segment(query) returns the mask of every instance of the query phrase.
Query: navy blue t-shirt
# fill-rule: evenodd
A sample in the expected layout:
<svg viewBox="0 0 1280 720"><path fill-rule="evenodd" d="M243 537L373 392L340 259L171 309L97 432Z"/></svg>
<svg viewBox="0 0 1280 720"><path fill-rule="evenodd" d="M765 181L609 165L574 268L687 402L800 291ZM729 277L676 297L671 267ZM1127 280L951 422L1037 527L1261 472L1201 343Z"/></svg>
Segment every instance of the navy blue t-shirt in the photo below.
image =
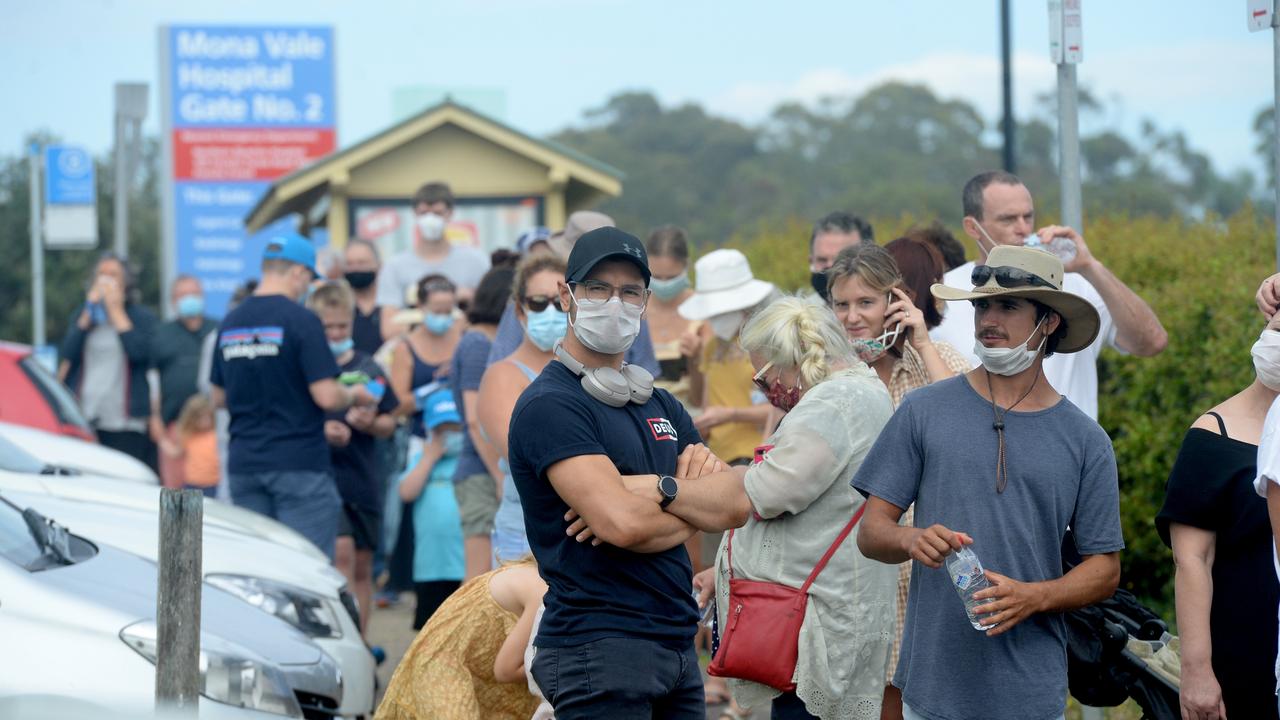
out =
<svg viewBox="0 0 1280 720"><path fill-rule="evenodd" d="M296 470L327 471L331 468L328 446L323 433L324 412L310 396L309 384L339 375L318 316L281 294L249 297L225 317L220 329L211 371L211 383L224 389L231 419L228 452L228 473L253 473Z"/></svg>
<svg viewBox="0 0 1280 720"><path fill-rule="evenodd" d="M679 452L701 439L683 406L664 390L656 389L647 404L613 408L590 397L581 387L579 378L558 361L552 361L521 395L513 412L508 440L511 472L521 498L529 544L548 588L544 601L546 609L535 644L540 647L569 647L609 637L644 638L683 650L695 635L698 612L692 596L692 567L683 544L659 553L637 553L605 544L596 547L567 536L564 516L569 508L548 480L547 469L561 460L584 455L606 455L622 475L657 474L675 475Z"/></svg>
<svg viewBox="0 0 1280 720"><path fill-rule="evenodd" d="M345 503L366 511L377 512L382 508L377 472L377 462L374 436L351 427L351 436L347 445L342 447L330 446L332 467L340 496ZM383 371L370 356L357 350L347 362L341 365L341 372L362 372L372 379L382 379L386 389L377 407L378 414L390 413L400 405ZM344 422L348 411L343 410L326 413L326 419Z"/></svg>

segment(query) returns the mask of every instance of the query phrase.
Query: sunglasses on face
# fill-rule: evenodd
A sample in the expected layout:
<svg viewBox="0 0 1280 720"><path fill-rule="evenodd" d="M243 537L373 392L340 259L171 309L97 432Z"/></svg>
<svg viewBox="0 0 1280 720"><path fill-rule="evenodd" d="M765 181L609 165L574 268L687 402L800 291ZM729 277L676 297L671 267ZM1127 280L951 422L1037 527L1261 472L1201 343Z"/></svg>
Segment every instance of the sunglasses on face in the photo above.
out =
<svg viewBox="0 0 1280 720"><path fill-rule="evenodd" d="M539 313L545 310L550 304L554 304L557 309L560 309L559 297L552 295L535 295L523 297L523 303L527 310L534 313Z"/></svg>
<svg viewBox="0 0 1280 720"><path fill-rule="evenodd" d="M996 266L978 265L974 269L970 278L975 287L985 285L993 276L999 286L1005 288L1013 288L1035 286L1058 289L1055 285L1037 275L1017 268L1006 266Z"/></svg>
<svg viewBox="0 0 1280 720"><path fill-rule="evenodd" d="M768 362L756 373L753 375L752 380L753 384L762 392L767 394L769 391L769 384L763 379L765 375L772 366L772 362Z"/></svg>

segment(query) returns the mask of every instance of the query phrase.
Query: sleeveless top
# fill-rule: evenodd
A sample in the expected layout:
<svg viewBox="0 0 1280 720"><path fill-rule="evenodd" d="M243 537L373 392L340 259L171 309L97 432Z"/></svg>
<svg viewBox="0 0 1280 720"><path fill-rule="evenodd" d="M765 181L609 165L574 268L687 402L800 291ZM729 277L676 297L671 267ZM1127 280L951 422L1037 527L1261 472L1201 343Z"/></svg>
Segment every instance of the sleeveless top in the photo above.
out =
<svg viewBox="0 0 1280 720"><path fill-rule="evenodd" d="M439 368L439 364L432 364L421 360L410 342L406 339L404 343L410 354L412 359L411 391L433 381ZM411 426L411 432L414 437L425 438L426 434L421 409L413 415Z"/></svg>
<svg viewBox="0 0 1280 720"><path fill-rule="evenodd" d="M393 674L383 699L376 711L376 720L401 720L437 718L489 720L528 720L540 704L523 682L498 683L493 675L493 666L500 648L518 621L518 616L497 604L490 591L490 578L510 568L504 567L476 577L465 584L444 602L420 631Z"/></svg>
<svg viewBox="0 0 1280 720"><path fill-rule="evenodd" d="M492 533L492 546L494 555L498 562L508 562L517 560L529 553L530 549L525 530L524 516L519 494L514 483L507 460L504 456L499 461L499 466L503 474L503 493L494 520L494 529ZM538 373L516 360L508 358L526 377L530 383L537 377Z"/></svg>

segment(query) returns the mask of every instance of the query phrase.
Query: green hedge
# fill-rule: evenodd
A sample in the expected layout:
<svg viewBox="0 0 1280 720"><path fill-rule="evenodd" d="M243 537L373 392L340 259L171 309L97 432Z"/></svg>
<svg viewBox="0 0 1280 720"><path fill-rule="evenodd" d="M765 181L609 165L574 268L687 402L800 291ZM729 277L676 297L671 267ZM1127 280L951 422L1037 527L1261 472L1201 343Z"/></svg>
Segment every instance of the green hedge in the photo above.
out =
<svg viewBox="0 0 1280 720"><path fill-rule="evenodd" d="M1165 483L1185 430L1196 417L1249 384L1253 376L1249 350L1264 323L1252 300L1258 284L1275 268L1274 227L1248 207L1229 219L1208 218L1200 222L1113 214L1087 218L1085 236L1094 254L1153 307L1169 335L1169 347L1156 358L1127 357L1113 351L1104 352L1099 364L1100 422L1113 439L1120 475L1122 517L1127 548L1123 555L1122 584L1171 620L1173 616L1172 557L1155 532L1153 519L1162 502ZM757 276L789 289L808 287L807 252L808 222L795 219L758 225L726 244L744 250ZM911 217L875 221L876 238L882 245L913 224ZM970 258L976 252L969 242Z"/></svg>

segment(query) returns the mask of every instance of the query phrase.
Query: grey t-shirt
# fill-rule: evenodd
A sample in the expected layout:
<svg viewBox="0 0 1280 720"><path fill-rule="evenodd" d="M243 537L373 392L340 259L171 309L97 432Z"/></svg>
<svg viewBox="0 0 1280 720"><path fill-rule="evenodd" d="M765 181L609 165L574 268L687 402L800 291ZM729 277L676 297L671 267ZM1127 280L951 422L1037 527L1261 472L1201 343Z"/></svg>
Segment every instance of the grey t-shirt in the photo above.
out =
<svg viewBox="0 0 1280 720"><path fill-rule="evenodd" d="M428 274L442 274L460 288L475 288L490 267L489 257L481 250L468 246L454 245L443 260L436 262L425 261L411 249L395 255L383 267L378 276L377 304L394 308L404 308L407 288Z"/></svg>
<svg viewBox="0 0 1280 720"><path fill-rule="evenodd" d="M974 537L973 549L985 567L1020 581L1044 581L1062 577L1061 543L1070 525L1081 555L1116 552L1124 547L1119 515L1117 471L1111 442L1101 427L1065 398L1049 409L1032 412L1009 411L1005 417L1007 488L996 493L997 434L993 428L992 406L961 375L910 392L888 423L850 484L858 490L904 508L915 502L915 527L939 524ZM1037 614L1000 636L989 637L970 626L961 601L946 571L913 564L900 661L893 680L912 710L930 720L990 719L1043 720L1063 714L1067 695L1066 631L1062 614Z"/></svg>

